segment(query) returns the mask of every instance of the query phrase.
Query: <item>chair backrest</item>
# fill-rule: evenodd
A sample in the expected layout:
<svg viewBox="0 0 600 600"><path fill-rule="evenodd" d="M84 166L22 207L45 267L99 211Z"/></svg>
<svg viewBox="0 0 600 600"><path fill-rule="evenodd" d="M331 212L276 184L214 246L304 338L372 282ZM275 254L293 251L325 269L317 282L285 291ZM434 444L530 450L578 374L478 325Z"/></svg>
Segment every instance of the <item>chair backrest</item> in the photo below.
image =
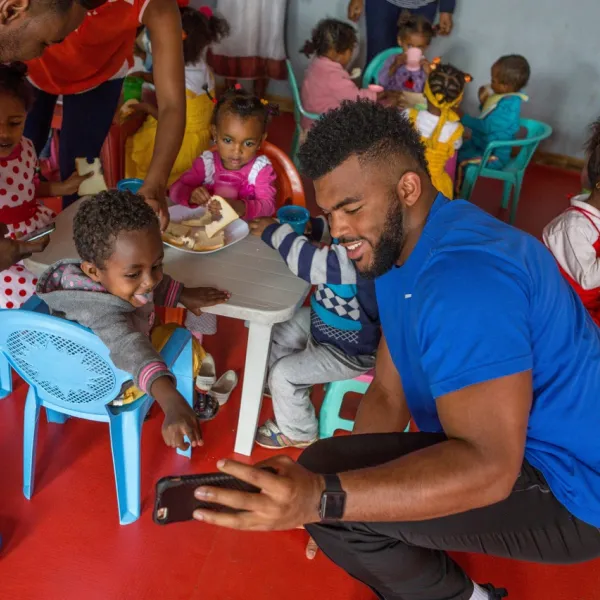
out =
<svg viewBox="0 0 600 600"><path fill-rule="evenodd" d="M57 317L22 309L18 310L0 310L0 351L20 377L34 389L41 403L75 414L81 413L89 415L106 413L105 405L119 396L123 383L131 379L130 375L114 367L106 347L91 331L74 323Z"/></svg>
<svg viewBox="0 0 600 600"><path fill-rule="evenodd" d="M288 75L288 79L292 92L294 103L294 114L296 123L299 124L302 116L303 116L309 119L315 120L319 119L320 115L306 111L302 105L299 89L293 68L290 60L286 58L286 64Z"/></svg>
<svg viewBox="0 0 600 600"><path fill-rule="evenodd" d="M531 119L520 119L520 128L526 131L525 136L518 138L520 150L509 162L506 168L513 170L524 170L528 165L540 142L549 137L552 133L552 127L542 122ZM511 145L511 142L506 142L505 145Z"/></svg>
<svg viewBox="0 0 600 600"><path fill-rule="evenodd" d="M371 84L379 84L379 74L386 60L391 56L403 53L402 47L395 47L383 51L373 58L366 68L363 75L363 87L366 87Z"/></svg>
<svg viewBox="0 0 600 600"><path fill-rule="evenodd" d="M280 148L266 141L261 145L260 153L266 155L270 160L277 175L278 192L277 199L277 208L289 204L306 207L305 193L301 178L291 159Z"/></svg>

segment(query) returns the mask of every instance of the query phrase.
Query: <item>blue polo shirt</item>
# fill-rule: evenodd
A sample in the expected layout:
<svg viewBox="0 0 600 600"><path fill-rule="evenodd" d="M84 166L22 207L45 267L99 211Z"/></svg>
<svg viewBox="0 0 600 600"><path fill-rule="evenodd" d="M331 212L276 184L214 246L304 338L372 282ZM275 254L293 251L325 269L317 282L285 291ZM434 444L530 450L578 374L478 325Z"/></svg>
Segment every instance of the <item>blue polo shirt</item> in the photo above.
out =
<svg viewBox="0 0 600 600"><path fill-rule="evenodd" d="M443 431L437 412L435 399L474 384L529 370L533 372L533 400L528 427L525 458L542 472L555 496L573 515L600 528L600 332L568 283L563 279L550 252L536 239L495 219L469 202L458 200L451 202L438 194L419 241L407 261L376 280L376 291L383 331L394 363L400 375L412 417L421 431L439 432Z"/></svg>

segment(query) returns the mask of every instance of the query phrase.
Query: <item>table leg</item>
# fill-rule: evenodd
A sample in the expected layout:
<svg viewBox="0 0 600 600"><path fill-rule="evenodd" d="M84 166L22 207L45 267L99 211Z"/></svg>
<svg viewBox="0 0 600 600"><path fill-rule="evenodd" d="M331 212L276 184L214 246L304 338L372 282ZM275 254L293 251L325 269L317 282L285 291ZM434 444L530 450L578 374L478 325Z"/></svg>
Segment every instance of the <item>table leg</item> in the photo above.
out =
<svg viewBox="0 0 600 600"><path fill-rule="evenodd" d="M234 452L249 456L251 454L257 427L261 407L269 353L272 329L272 325L266 325L250 322L243 384L239 417Z"/></svg>

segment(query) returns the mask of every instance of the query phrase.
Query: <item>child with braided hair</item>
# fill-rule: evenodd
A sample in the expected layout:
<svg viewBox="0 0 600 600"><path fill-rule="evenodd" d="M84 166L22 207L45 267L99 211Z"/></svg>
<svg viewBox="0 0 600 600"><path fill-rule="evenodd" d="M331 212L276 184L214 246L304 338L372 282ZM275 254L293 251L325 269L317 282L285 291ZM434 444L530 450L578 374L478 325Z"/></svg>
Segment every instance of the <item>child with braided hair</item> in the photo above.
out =
<svg viewBox="0 0 600 600"><path fill-rule="evenodd" d="M407 115L420 134L426 149L426 157L432 181L435 187L448 198L453 198L453 183L445 168L446 164L461 146L464 129L455 110L463 98L465 83L470 81L471 77L450 64L439 64L439 59L435 59L431 65L431 72L425 85L424 92L427 102L427 110L419 111L414 108L407 111Z"/></svg>
<svg viewBox="0 0 600 600"><path fill-rule="evenodd" d="M301 100L304 109L309 112L320 114L339 107L344 100L355 101L360 98L374 101L383 100L396 105L400 98L400 93L391 91L380 91L372 86L360 89L354 82L348 70L358 43L357 33L354 27L348 23L334 19L325 19L320 21L312 31L311 39L306 41L300 52L309 57L314 56L305 73L301 91ZM304 134L313 125L313 121L304 117L301 124Z"/></svg>

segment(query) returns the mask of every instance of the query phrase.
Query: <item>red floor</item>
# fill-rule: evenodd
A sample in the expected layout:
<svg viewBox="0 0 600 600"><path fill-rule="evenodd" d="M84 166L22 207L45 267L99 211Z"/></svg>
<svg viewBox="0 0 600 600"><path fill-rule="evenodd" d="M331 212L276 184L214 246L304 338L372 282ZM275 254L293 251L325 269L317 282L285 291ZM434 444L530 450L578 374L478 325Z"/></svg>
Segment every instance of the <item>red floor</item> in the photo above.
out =
<svg viewBox="0 0 600 600"><path fill-rule="evenodd" d="M0 598L24 600L142 600L146 599L185 600L255 600L272 597L290 600L371 600L373 595L320 555L311 563L304 558L305 533L301 531L269 534L236 533L196 523L158 527L151 520L154 482L164 475L212 471L217 458L231 456L239 403L239 387L216 420L204 426L205 445L189 462L163 446L160 434L161 418L157 411L144 427L142 459L142 517L135 524L119 527L107 427L103 424L73 420L61 426L41 421L36 464L37 483L31 502L22 497L21 442L25 387L21 383L12 396L0 401L0 494L0 531L4 539L0 559ZM475 556L463 556L458 558L474 578L506 586L515 600L593 600L600 597L600 570L597 563L566 567L541 566ZM525 181L517 225L539 236L543 225L567 205L566 195L577 190L579 175L533 165ZM230 367L241 372L244 362L247 332L242 323L220 318L218 335L207 340L206 347L215 357L219 373ZM501 192L499 186L484 181L476 190L475 202L496 215ZM274 123L270 139L276 143L289 138L291 123L288 115ZM251 460L267 457L267 451L256 449ZM271 409L267 399L263 413L268 414Z"/></svg>

